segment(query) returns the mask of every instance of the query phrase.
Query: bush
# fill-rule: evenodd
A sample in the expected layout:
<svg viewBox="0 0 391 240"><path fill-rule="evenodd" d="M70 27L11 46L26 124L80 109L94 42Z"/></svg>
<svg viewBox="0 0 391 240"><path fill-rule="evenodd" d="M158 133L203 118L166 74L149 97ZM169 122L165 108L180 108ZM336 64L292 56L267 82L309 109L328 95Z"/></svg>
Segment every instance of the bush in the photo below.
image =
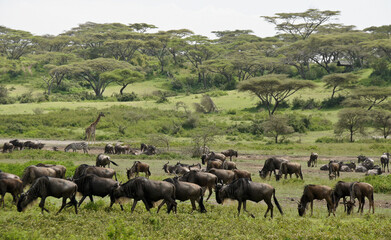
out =
<svg viewBox="0 0 391 240"><path fill-rule="evenodd" d="M32 93L33 92L26 92L28 93L23 93L22 95L18 97L18 101L21 103L32 103L37 101L33 98Z"/></svg>
<svg viewBox="0 0 391 240"><path fill-rule="evenodd" d="M319 143L337 143L342 141L340 140L339 140L333 137L323 137L316 139L316 141L314 142Z"/></svg>
<svg viewBox="0 0 391 240"><path fill-rule="evenodd" d="M302 110L318 108L322 105L314 99L313 98L305 100L297 97L292 100L292 109L302 109Z"/></svg>
<svg viewBox="0 0 391 240"><path fill-rule="evenodd" d="M346 99L344 96L340 96L332 98L324 99L321 103L321 107L326 109L331 108L337 107L341 106L342 102Z"/></svg>
<svg viewBox="0 0 391 240"><path fill-rule="evenodd" d="M374 187L374 192L377 193L382 193L387 194L391 193L391 175L383 176L384 175L380 175L376 176L366 176L364 181L370 184Z"/></svg>
<svg viewBox="0 0 391 240"><path fill-rule="evenodd" d="M123 95L119 94L115 94L114 97L118 100L116 101L122 102L126 102L137 101L138 99L138 95L133 92L131 93L124 93Z"/></svg>

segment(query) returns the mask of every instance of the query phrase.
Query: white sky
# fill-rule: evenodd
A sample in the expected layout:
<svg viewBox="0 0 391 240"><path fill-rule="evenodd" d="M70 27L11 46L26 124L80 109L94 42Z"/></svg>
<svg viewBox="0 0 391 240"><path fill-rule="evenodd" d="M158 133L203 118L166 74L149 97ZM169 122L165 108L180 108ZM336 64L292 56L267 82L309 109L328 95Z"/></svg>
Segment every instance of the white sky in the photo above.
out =
<svg viewBox="0 0 391 240"><path fill-rule="evenodd" d="M272 16L276 13L303 12L310 8L316 8L322 10L337 10L341 11L338 22L347 25L354 25L361 29L372 26L391 25L391 0L266 0L139 0L13 0L0 0L0 24L9 28L28 31L36 35L50 34L56 35L88 21L99 23L110 23L117 22L125 24L134 23L146 23L155 25L160 30L171 30L185 28L191 30L196 34L214 37L211 31L234 30L238 29L242 30L247 29L253 30L255 35L262 37L272 36L276 34L273 25L266 22L259 16Z"/></svg>

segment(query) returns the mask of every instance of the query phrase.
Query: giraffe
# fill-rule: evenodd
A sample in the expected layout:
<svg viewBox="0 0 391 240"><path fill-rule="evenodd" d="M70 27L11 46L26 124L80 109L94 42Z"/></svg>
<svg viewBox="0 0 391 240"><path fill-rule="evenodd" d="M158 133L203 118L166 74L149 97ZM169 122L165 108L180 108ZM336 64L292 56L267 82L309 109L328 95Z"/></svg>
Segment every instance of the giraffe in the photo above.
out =
<svg viewBox="0 0 391 240"><path fill-rule="evenodd" d="M105 117L105 116L102 111L98 116L98 118L88 127L87 127L85 131L87 142L90 142L92 140L94 144L95 142L95 134L96 126L98 123L101 117Z"/></svg>

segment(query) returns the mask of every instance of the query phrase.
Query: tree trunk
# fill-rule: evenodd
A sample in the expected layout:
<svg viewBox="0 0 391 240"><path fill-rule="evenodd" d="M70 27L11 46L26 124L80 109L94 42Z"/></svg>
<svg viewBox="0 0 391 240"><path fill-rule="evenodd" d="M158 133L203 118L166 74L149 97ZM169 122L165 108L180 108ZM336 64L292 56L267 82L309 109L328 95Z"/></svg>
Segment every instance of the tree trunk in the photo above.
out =
<svg viewBox="0 0 391 240"><path fill-rule="evenodd" d="M120 95L123 95L123 91L127 86L129 84L125 84L121 87L120 91Z"/></svg>

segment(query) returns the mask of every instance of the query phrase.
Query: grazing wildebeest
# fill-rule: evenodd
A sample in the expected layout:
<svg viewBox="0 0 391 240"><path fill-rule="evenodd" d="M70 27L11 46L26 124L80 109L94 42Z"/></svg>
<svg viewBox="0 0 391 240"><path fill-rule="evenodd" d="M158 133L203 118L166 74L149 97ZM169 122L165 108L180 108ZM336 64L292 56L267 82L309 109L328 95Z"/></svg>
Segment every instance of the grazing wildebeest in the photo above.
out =
<svg viewBox="0 0 391 240"><path fill-rule="evenodd" d="M167 165L170 163L168 162L162 166L164 167L162 168L165 172L166 173L172 174L175 173L176 165Z"/></svg>
<svg viewBox="0 0 391 240"><path fill-rule="evenodd" d="M131 179L135 173L137 178L140 172L144 172L146 177L147 177L148 179L151 174L150 170L149 169L149 164L140 162L141 161L135 161L133 165L129 170L127 167L127 175L128 179Z"/></svg>
<svg viewBox="0 0 391 240"><path fill-rule="evenodd" d="M192 211L196 210L196 206L195 202L197 201L199 205L200 209L200 212L203 213L207 212L203 203L203 191L201 187L199 185L192 183L180 181L179 182L178 177L173 177L175 178L169 178L162 180L172 183L175 187L175 199L178 200L183 201L190 200L192 205ZM160 206L157 208L159 208L163 205L163 201Z"/></svg>
<svg viewBox="0 0 391 240"><path fill-rule="evenodd" d="M218 179L216 175L209 173L204 172L190 171L179 178L180 181L182 181L194 183L202 187L205 194L206 188L209 190L209 195L206 200L207 202L208 200L212 194L212 188L213 190L218 182Z"/></svg>
<svg viewBox="0 0 391 240"><path fill-rule="evenodd" d="M308 167L313 167L317 166L317 164L318 154L316 153L311 152L311 154L308 162L307 163Z"/></svg>
<svg viewBox="0 0 391 240"><path fill-rule="evenodd" d="M381 164L383 171L384 173L385 171L386 166L387 168L387 172L389 172L389 160L390 154L388 153L383 153L383 154L380 159L381 160Z"/></svg>
<svg viewBox="0 0 391 240"><path fill-rule="evenodd" d="M6 142L5 142L3 146L3 148L2 152L5 153L8 151L10 154L14 148L14 145L10 143Z"/></svg>
<svg viewBox="0 0 391 240"><path fill-rule="evenodd" d="M283 178L287 179L287 176L289 173L290 177L291 178L292 178L292 174L295 174L298 179L300 177L303 181L303 175L301 170L301 166L299 163L283 162L282 161L278 174L276 175L276 179L278 182L281 177L282 179L282 175L285 175L285 177Z"/></svg>
<svg viewBox="0 0 391 240"><path fill-rule="evenodd" d="M98 167L102 166L100 167L105 167L107 164L110 169L110 163L112 163L116 166L117 166L119 165L114 162L114 160L113 162L109 156L103 154L99 154L96 159L96 166Z"/></svg>
<svg viewBox="0 0 391 240"><path fill-rule="evenodd" d="M132 214L134 210L138 201L142 200L148 212L153 207L153 203L157 201L161 200L168 205L167 213L170 213L172 209L176 209L175 194L175 186L171 183L164 181L158 181L150 180L146 178L142 177L138 177L130 180L124 184L113 190L113 197L117 200L123 197L134 198L133 205L131 209ZM112 202L110 208L113 204Z"/></svg>
<svg viewBox="0 0 391 240"><path fill-rule="evenodd" d="M25 144L17 139L13 139L15 140L11 140L10 142L14 147L14 149L17 149L22 150L24 146L22 145Z"/></svg>
<svg viewBox="0 0 391 240"><path fill-rule="evenodd" d="M4 172L0 170L0 179L10 178L11 179L16 179L21 180L19 176L9 173Z"/></svg>
<svg viewBox="0 0 391 240"><path fill-rule="evenodd" d="M72 179L76 179L84 175L90 174L94 174L94 175L105 178L112 178L114 175L116 181L117 179L117 178L115 170L109 168L105 168L87 165L88 164L81 164L80 166L76 168L74 175Z"/></svg>
<svg viewBox="0 0 391 240"><path fill-rule="evenodd" d="M238 215L239 217L241 207L243 203L243 210L247 213L254 218L254 215L250 213L246 210L246 200L257 202L264 200L268 206L267 210L264 215L265 218L270 209L271 214L271 218L273 218L273 212L272 195L277 208L283 216L283 212L280 205L277 200L275 193L275 188L268 184L262 183L253 182L248 179L241 178L236 180L230 184L224 186L219 183L216 187L216 199L217 203L222 204L225 199L233 199L238 201Z"/></svg>
<svg viewBox="0 0 391 240"><path fill-rule="evenodd" d="M50 168L56 171L56 176L54 177L61 178L65 178L66 171L66 167L62 165L47 164L39 163L35 166L39 167Z"/></svg>
<svg viewBox="0 0 391 240"><path fill-rule="evenodd" d="M23 185L22 181L18 179L8 178L2 178L4 179L0 179L0 194L2 198L1 197L0 203L2 203L3 207L5 206L4 201L5 194L8 192L9 193L13 196L13 202L16 203L20 195L23 191Z"/></svg>
<svg viewBox="0 0 391 240"><path fill-rule="evenodd" d="M307 207L307 205L310 201L311 205L311 217L313 214L313 199L320 200L326 199L329 215L328 214L329 217L332 212L335 217L335 211L333 202L333 191L330 187L322 185L313 185L311 184L304 187L304 191L299 203L298 204L298 208L299 216L303 216Z"/></svg>
<svg viewBox="0 0 391 240"><path fill-rule="evenodd" d="M346 206L346 197L350 197L350 188L353 183L351 182L338 181L338 182L333 189L334 205L335 209L338 207L339 201L342 197L343 199L344 209L345 213L347 209Z"/></svg>
<svg viewBox="0 0 391 240"><path fill-rule="evenodd" d="M288 160L282 158L272 157L266 160L265 159L265 163L263 167L259 172L260 177L264 179L265 178L266 178L268 174L270 174L269 176L269 180L273 171L275 175L277 175L276 170L279 170L282 162L288 162Z"/></svg>
<svg viewBox="0 0 391 240"><path fill-rule="evenodd" d="M229 149L220 153L226 156L226 157L230 157L230 161L232 161L232 158L233 156L238 157L238 152L232 149Z"/></svg>
<svg viewBox="0 0 391 240"><path fill-rule="evenodd" d="M77 185L74 183L68 180L44 176L39 178L38 178L27 192L22 194L18 201L17 206L17 210L20 212L24 210L29 204L39 197L41 198L40 206L42 215L44 210L50 212L44 207L46 198L50 196L57 198L62 198L62 205L57 214L61 212L64 207L73 205L75 209L75 213L77 214L77 202L75 197L77 190ZM69 197L70 201L67 205L66 201Z"/></svg>
<svg viewBox="0 0 391 240"><path fill-rule="evenodd" d="M87 196L88 197L89 197L91 202L93 202L93 196L106 197L104 196L110 195L110 199L112 204L115 200L111 194L113 190L119 186L119 184L117 181L107 178L98 177L98 176L92 174L88 174L80 177L81 178L73 179L73 180L77 185L77 189L83 196L78 205L80 208L80 206Z"/></svg>
<svg viewBox="0 0 391 240"><path fill-rule="evenodd" d="M73 152L76 152L78 150L83 150L83 152L88 154L88 148L89 150L88 143L84 142L80 142L78 143L72 143L66 146L64 150L66 152L68 152L71 148Z"/></svg>
<svg viewBox="0 0 391 240"><path fill-rule="evenodd" d="M252 180L251 175L251 173L250 172L246 170L242 170L234 169L233 171L235 175L234 178L234 180L241 178L247 178L251 180Z"/></svg>
<svg viewBox="0 0 391 240"><path fill-rule="evenodd" d="M365 175L367 176L370 175L372 176L377 175L381 175L382 173L381 168L379 167L375 167L375 168L368 170Z"/></svg>
<svg viewBox="0 0 391 240"><path fill-rule="evenodd" d="M350 194L351 192L350 199L351 199L348 206L348 214L350 214L354 205L355 201L355 198L357 198L359 202L359 207L357 212L359 212L363 213L363 209L365 204L365 197L367 197L369 201L369 209L368 213L370 213L371 207L374 215L374 199L373 195L374 190L372 185L364 182L355 182L351 185Z"/></svg>
<svg viewBox="0 0 391 240"><path fill-rule="evenodd" d="M208 171L208 172L213 174L217 176L219 182L223 183L224 184L230 183L234 180L235 174L233 171L229 170L221 169L217 169L213 168Z"/></svg>
<svg viewBox="0 0 391 240"><path fill-rule="evenodd" d="M337 175L339 178L340 174L340 169L342 165L342 163L340 162L330 161L329 164L329 174L330 178L332 176L336 179Z"/></svg>
<svg viewBox="0 0 391 240"><path fill-rule="evenodd" d="M32 183L37 179L43 176L47 176L51 177L56 178L58 173L54 169L50 168L43 167L39 167L32 165L25 168L22 178L23 186L24 187Z"/></svg>
<svg viewBox="0 0 391 240"><path fill-rule="evenodd" d="M105 148L104 149L104 153L107 154L114 154L114 146L111 144L106 144Z"/></svg>
<svg viewBox="0 0 391 240"><path fill-rule="evenodd" d="M223 164L222 168L228 170L232 170L237 169L236 164L237 163L229 161L224 161Z"/></svg>

